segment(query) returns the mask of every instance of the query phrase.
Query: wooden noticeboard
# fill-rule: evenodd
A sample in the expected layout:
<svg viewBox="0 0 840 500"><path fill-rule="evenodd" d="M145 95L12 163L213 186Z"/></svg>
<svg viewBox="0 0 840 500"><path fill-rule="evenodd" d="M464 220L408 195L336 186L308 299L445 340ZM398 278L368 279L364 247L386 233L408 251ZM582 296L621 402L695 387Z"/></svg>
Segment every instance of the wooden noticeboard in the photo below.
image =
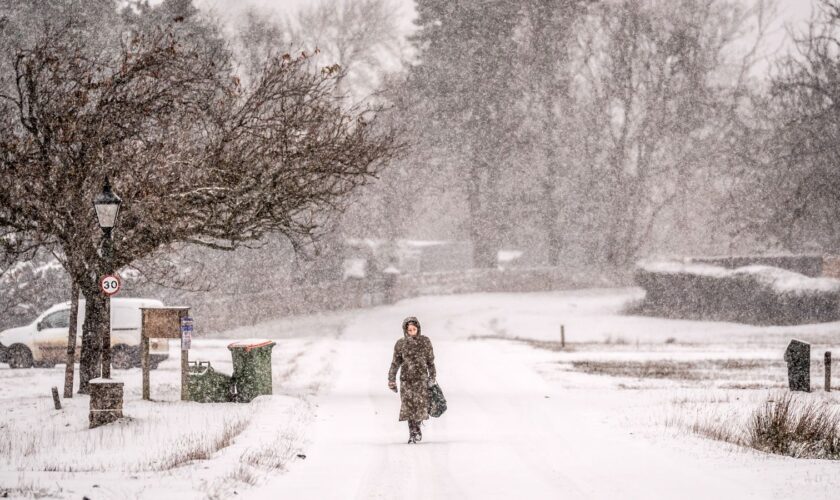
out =
<svg viewBox="0 0 840 500"><path fill-rule="evenodd" d="M153 307L149 308L141 308L142 314L142 323L140 344L141 348L142 388L142 398L150 401L150 383L149 338L155 338L172 339L181 338L181 319L189 316L189 307ZM188 351L181 350L181 400L187 400L188 355Z"/></svg>

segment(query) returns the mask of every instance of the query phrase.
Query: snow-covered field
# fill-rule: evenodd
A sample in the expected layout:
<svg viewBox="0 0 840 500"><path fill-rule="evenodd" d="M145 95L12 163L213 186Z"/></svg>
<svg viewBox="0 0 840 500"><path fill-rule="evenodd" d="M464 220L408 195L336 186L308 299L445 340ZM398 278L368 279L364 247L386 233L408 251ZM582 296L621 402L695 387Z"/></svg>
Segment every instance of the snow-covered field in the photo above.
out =
<svg viewBox="0 0 840 500"><path fill-rule="evenodd" d="M691 428L743 426L753 410L786 388L785 346L792 337L812 343L814 393L796 396L840 405L835 393L822 393L821 354L840 342L840 323L780 328L622 316L621 307L642 295L635 289L520 294L486 294L416 298L385 307L280 320L194 340L191 360L210 360L216 369L230 374L229 339L263 337L277 340L273 353L274 394L247 405L180 403L177 355L152 372L152 402L140 401L140 373L137 369L114 372L126 385L125 420L93 430L87 429L87 396L63 400L64 410L53 410L49 387L62 385L63 368L12 370L0 364L0 397L5 415L0 421L0 495L72 498L312 498L836 498L840 485L835 462L774 456L700 437ZM422 444L406 445L407 427L396 419L400 399L386 388L386 373L403 316L417 315L435 347L439 381L450 404L446 415L426 422ZM565 325L566 349L559 350L560 326Z"/></svg>

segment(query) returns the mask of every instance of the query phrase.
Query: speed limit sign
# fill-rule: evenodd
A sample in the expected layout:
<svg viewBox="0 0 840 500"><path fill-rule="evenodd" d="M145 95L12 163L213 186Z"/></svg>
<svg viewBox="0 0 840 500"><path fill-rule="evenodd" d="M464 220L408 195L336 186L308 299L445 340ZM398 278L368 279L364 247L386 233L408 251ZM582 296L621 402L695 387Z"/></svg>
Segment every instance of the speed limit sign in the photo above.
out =
<svg viewBox="0 0 840 500"><path fill-rule="evenodd" d="M104 275L100 280L99 285L102 292L109 296L114 295L120 290L121 284L120 278L116 275Z"/></svg>

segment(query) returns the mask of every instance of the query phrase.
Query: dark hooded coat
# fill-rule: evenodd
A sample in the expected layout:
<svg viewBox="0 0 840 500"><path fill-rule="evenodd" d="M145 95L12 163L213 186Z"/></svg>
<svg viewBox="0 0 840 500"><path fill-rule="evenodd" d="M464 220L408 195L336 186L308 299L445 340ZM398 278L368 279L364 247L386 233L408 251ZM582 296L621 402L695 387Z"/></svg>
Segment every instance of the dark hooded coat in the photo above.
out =
<svg viewBox="0 0 840 500"><path fill-rule="evenodd" d="M396 382L397 371L400 371L400 387L401 405L399 417L399 421L412 420L417 421L429 419L429 396L428 387L429 381L436 379L436 372L432 344L428 337L421 335L422 331L418 320L412 316L403 320L403 338L397 341L394 347L394 352L388 375L388 382ZM418 334L413 337L408 335L407 329L409 323L417 324Z"/></svg>

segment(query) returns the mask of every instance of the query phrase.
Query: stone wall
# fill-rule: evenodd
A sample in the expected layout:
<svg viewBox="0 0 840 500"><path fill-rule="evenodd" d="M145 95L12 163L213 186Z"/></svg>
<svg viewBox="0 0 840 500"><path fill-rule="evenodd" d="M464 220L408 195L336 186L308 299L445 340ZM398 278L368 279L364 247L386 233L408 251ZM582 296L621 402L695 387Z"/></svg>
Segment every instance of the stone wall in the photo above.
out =
<svg viewBox="0 0 840 500"><path fill-rule="evenodd" d="M386 276L377 279L349 280L316 286L299 286L271 292L225 296L198 295L183 300L191 306L191 313L204 332L219 332L239 326L250 325L286 316L374 306L418 296L488 292L534 292L587 287L607 287L629 282L629 277L622 278L614 275L597 275L587 269L535 268L506 270L486 269L398 275L389 282Z"/></svg>
<svg viewBox="0 0 840 500"><path fill-rule="evenodd" d="M425 273L402 275L397 278L395 297L399 299L425 295L440 295L487 292L532 292L600 286L612 286L619 280L614 276L594 276L591 271L556 268L524 268L507 270L489 269L476 269L453 272Z"/></svg>

